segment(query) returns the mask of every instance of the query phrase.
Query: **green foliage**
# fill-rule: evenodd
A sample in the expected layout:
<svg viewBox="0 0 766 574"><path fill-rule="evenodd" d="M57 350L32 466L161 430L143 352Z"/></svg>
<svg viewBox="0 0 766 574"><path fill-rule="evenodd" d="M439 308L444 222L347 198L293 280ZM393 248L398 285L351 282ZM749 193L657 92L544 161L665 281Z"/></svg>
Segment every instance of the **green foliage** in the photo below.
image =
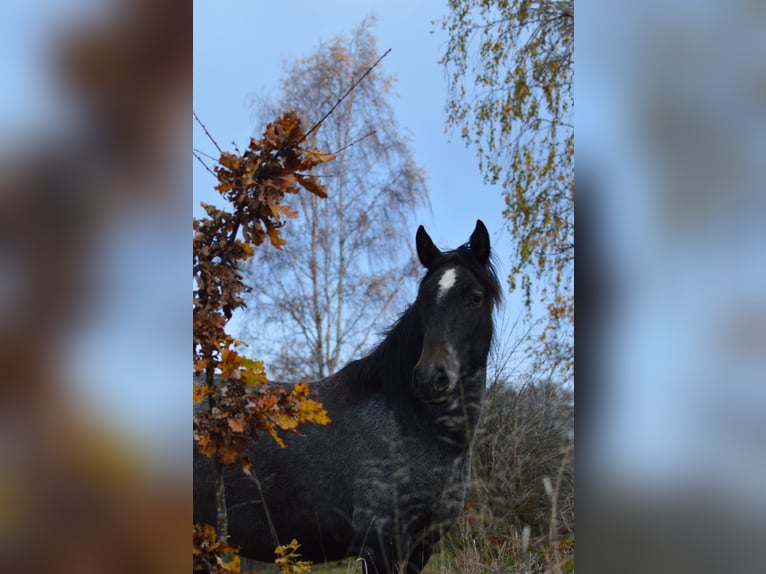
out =
<svg viewBox="0 0 766 574"><path fill-rule="evenodd" d="M449 36L447 49L441 61L448 71L450 96L447 106L448 126L458 129L466 144L475 146L486 182L502 184L506 207L504 213L516 242L516 250L509 280L511 290L521 288L531 310L534 288L548 308L548 325L542 336L549 350L556 344L563 345L564 370L572 368L571 336L574 314L572 275L574 244L574 189L573 68L574 12L573 0L516 0L449 0L450 13L440 23ZM560 331L567 333L562 337L555 335Z"/></svg>

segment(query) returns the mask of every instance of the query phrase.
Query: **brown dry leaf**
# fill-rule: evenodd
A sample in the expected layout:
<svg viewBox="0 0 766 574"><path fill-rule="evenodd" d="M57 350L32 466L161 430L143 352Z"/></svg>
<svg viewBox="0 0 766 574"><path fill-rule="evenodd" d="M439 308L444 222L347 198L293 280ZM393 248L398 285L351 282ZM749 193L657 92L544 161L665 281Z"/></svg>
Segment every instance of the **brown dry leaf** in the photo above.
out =
<svg viewBox="0 0 766 574"><path fill-rule="evenodd" d="M316 178L309 176L305 176L301 174L295 174L298 181L306 190L321 198L327 198L327 193L326 189Z"/></svg>
<svg viewBox="0 0 766 574"><path fill-rule="evenodd" d="M250 476L252 467L252 464L247 456L242 456L240 459L241 466L243 471L246 475Z"/></svg>
<svg viewBox="0 0 766 574"><path fill-rule="evenodd" d="M286 217L290 218L294 218L298 216L299 212L293 209L287 205L278 205L277 208L280 213Z"/></svg>
<svg viewBox="0 0 766 574"><path fill-rule="evenodd" d="M303 153L309 156L315 160L315 164L319 164L328 162L333 160L337 157L335 153L323 153L316 150L303 150Z"/></svg>
<svg viewBox="0 0 766 574"><path fill-rule="evenodd" d="M283 192L290 192L297 182L297 178L295 174L291 173L286 173L279 177L277 181L280 188Z"/></svg>

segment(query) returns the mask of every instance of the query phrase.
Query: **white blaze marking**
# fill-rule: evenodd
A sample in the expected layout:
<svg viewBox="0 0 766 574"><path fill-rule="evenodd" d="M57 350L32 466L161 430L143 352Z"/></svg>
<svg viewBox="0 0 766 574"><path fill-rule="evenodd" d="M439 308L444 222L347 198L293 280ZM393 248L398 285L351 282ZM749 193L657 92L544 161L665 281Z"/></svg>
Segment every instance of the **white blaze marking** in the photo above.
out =
<svg viewBox="0 0 766 574"><path fill-rule="evenodd" d="M457 274L455 268L448 268L443 274L440 278L438 283L439 289L437 296L437 301L441 299L446 293L449 289L453 287L456 281Z"/></svg>

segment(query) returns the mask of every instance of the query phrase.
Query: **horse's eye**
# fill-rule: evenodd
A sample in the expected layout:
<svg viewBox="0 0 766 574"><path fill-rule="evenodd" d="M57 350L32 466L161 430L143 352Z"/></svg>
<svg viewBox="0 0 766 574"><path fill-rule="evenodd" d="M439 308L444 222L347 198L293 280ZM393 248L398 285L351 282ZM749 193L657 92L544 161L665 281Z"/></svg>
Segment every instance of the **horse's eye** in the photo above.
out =
<svg viewBox="0 0 766 574"><path fill-rule="evenodd" d="M469 306L473 308L478 308L483 302L483 296L482 294L477 292L472 294L469 301Z"/></svg>

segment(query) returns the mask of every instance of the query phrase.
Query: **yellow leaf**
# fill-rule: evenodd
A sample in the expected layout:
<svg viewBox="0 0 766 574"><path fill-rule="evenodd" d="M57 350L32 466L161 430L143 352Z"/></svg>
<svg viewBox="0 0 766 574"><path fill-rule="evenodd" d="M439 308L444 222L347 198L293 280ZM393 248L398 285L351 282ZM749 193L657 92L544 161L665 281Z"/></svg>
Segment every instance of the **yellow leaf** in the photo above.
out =
<svg viewBox="0 0 766 574"><path fill-rule="evenodd" d="M278 435L273 426L267 429L269 433L275 441L280 447L281 448L285 448L285 445L283 441Z"/></svg>
<svg viewBox="0 0 766 574"><path fill-rule="evenodd" d="M240 380L248 386L253 387L264 384L268 382L267 378L265 374L261 372L254 372L248 369L244 369L239 371L240 376Z"/></svg>
<svg viewBox="0 0 766 574"><path fill-rule="evenodd" d="M296 384L293 389L292 393L293 397L297 399L301 399L309 395L309 389L308 384L304 381L303 381Z"/></svg>
<svg viewBox="0 0 766 574"><path fill-rule="evenodd" d="M269 229L267 233L271 241L271 243L275 248L280 249L286 242L280 235L278 229Z"/></svg>
<svg viewBox="0 0 766 574"><path fill-rule="evenodd" d="M254 250L252 246L248 243L243 243L239 244L242 252L240 259L246 260L250 258L254 254Z"/></svg>
<svg viewBox="0 0 766 574"><path fill-rule="evenodd" d="M240 361L240 365L245 368L255 371L259 371L260 372L264 371L264 364L262 361L245 358L243 357Z"/></svg>
<svg viewBox="0 0 766 574"><path fill-rule="evenodd" d="M325 425L331 422L331 420L321 403L310 399L304 399L299 405L299 414L305 421L314 423L315 424Z"/></svg>
<svg viewBox="0 0 766 574"><path fill-rule="evenodd" d="M200 385L194 384L193 389L193 404L200 404L204 400L207 395L210 387L206 384Z"/></svg>
<svg viewBox="0 0 766 574"><path fill-rule="evenodd" d="M280 427L283 430L290 430L296 428L298 425L298 421L294 417L287 415L283 413L278 413L274 415L273 414L272 419L276 425Z"/></svg>
<svg viewBox="0 0 766 574"><path fill-rule="evenodd" d="M245 358L241 358L240 363L243 368L240 372L241 377L241 381L249 386L254 387L268 382L266 374L264 370L264 365L262 361L254 360Z"/></svg>

